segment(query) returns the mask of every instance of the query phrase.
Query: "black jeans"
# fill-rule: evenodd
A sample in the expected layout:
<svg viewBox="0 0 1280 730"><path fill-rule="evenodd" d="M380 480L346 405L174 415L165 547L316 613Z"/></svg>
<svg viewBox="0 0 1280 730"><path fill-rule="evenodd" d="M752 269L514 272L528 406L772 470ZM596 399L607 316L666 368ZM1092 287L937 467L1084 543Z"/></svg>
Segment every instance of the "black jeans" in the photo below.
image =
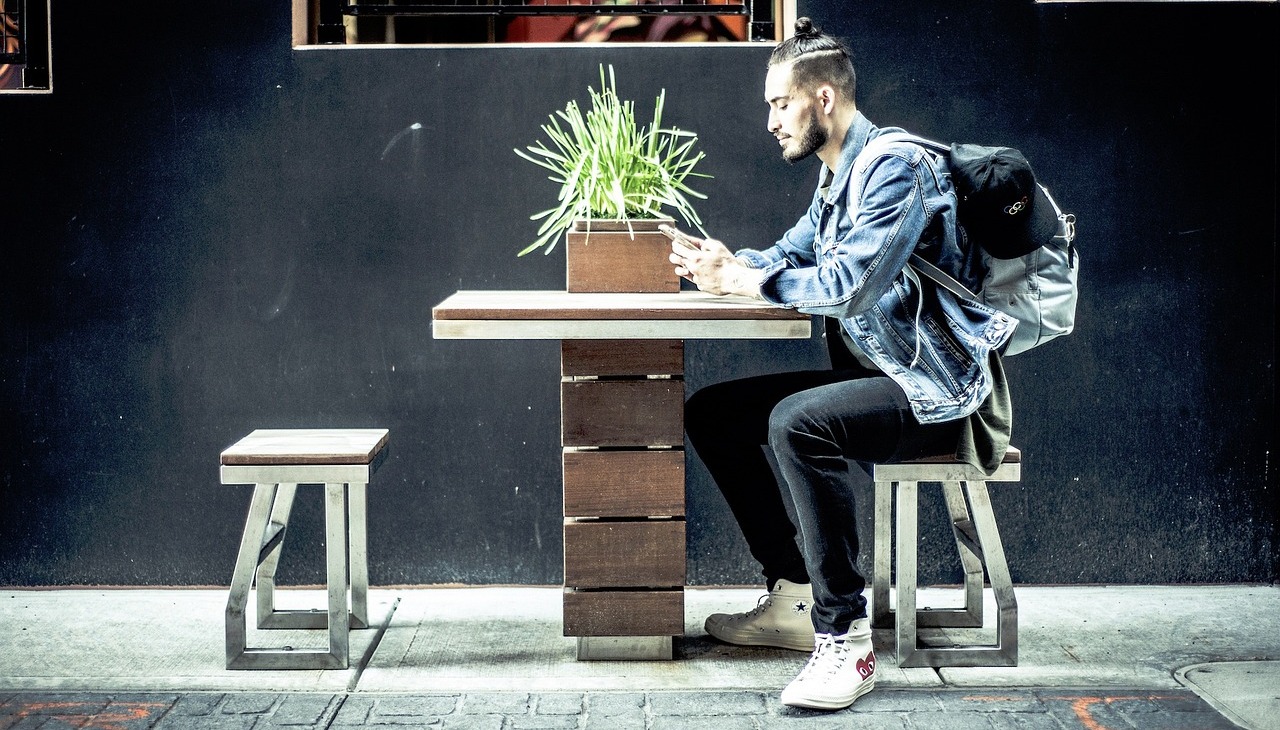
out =
<svg viewBox="0 0 1280 730"><path fill-rule="evenodd" d="M780 373L719 383L697 391L686 401L685 422L688 438L725 497L770 587L780 578L812 585L815 603L810 613L817 633L845 634L855 619L866 617L865 580L855 567L859 549L850 461L881 463L955 451L963 421L924 425L915 420L904 392L886 375L854 365L833 370ZM786 513L780 486L761 446L771 449L795 508L804 553L796 544L797 530Z"/></svg>

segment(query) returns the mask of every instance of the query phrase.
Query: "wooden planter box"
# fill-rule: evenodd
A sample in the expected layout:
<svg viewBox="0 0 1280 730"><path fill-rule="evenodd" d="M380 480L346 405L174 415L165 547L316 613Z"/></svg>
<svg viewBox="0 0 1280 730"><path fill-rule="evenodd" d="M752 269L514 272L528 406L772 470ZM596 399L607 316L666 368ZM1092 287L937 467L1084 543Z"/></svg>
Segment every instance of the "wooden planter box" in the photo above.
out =
<svg viewBox="0 0 1280 730"><path fill-rule="evenodd" d="M674 293L680 291L680 280L669 261L671 241L656 228L660 223L673 224L672 219L631 221L630 230L624 220L596 220L588 221L577 221L574 230L566 232L567 291L577 293L625 292L630 293Z"/></svg>

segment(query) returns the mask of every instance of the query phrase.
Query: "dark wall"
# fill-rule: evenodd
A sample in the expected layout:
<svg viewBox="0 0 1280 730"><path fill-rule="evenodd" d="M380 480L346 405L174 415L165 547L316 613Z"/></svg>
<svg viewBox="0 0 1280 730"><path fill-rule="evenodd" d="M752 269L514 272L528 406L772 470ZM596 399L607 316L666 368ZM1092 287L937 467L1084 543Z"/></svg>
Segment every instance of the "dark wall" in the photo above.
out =
<svg viewBox="0 0 1280 730"><path fill-rule="evenodd" d="M102 3L53 8L53 96L0 98L2 358L0 362L0 585L227 583L250 489L217 484L217 453L254 427L389 427L392 449L370 492L374 583L559 583L561 558L556 342L433 341L429 309L456 289L562 288L563 253L514 257L537 229L527 216L550 205L555 187L511 149L533 142L546 115L596 81L598 63L614 63L622 92L645 103L665 86L669 122L699 131L706 154L703 217L715 235L735 245L766 245L805 208L815 169L778 161L761 96L768 46L348 49L290 50L288 4L238 1L198 20L185 4L142 1L130 22ZM1078 333L1007 361L1016 400L1015 440L1027 453L1023 484L996 489L995 500L1016 581L1137 583L1271 581L1277 574L1275 479L1268 462L1274 425L1275 259L1275 4L1162 3L1035 6L1028 0L980 3L812 0L799 9L853 44L863 111L875 121L946 139L1009 143L1024 149L1062 202L1079 216L1084 269ZM690 582L751 583L757 575L706 471L690 455ZM822 342L690 342L687 352L688 389L725 378L824 363ZM320 541L320 500L304 491L289 541L314 548ZM924 579L956 580L942 532L926 532ZM320 582L322 558L294 549L283 568L288 579Z"/></svg>

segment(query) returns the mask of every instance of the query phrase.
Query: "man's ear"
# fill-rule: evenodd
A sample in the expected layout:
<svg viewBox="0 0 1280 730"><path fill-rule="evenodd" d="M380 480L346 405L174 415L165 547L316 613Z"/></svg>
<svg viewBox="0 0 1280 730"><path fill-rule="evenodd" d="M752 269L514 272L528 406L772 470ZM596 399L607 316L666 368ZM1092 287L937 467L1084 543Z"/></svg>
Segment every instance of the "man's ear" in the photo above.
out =
<svg viewBox="0 0 1280 730"><path fill-rule="evenodd" d="M829 115L834 113L836 102L836 93L834 87L829 84L823 84L818 87L816 93L818 102L824 112Z"/></svg>

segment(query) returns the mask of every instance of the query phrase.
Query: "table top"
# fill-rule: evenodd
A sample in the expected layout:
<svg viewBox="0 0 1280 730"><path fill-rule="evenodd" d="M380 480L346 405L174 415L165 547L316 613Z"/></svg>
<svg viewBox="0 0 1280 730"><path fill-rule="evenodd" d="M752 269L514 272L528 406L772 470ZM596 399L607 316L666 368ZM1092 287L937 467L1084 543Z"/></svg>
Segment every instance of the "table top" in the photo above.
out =
<svg viewBox="0 0 1280 730"><path fill-rule="evenodd" d="M369 465L387 442L389 431L385 429L257 429L222 452L221 464L226 466L255 465Z"/></svg>
<svg viewBox="0 0 1280 730"><path fill-rule="evenodd" d="M762 338L808 338L812 329L809 315L740 296L718 296L699 291L653 294L623 293L571 293L564 291L458 291L433 309L433 335L438 339L617 339L640 338L701 339Z"/></svg>

